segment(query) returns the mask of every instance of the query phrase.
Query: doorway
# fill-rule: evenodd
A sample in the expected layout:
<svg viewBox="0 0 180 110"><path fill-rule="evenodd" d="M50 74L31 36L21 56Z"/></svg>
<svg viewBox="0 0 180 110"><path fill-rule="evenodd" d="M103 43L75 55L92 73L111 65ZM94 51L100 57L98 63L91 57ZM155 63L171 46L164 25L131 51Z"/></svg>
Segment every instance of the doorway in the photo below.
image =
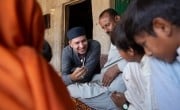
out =
<svg viewBox="0 0 180 110"><path fill-rule="evenodd" d="M80 26L84 27L86 31L86 35L88 39L92 39L93 38L92 35L93 26L92 15L92 11L91 0L79 0L78 2L74 2L70 3L69 4L65 6L65 36L66 36L67 31L71 28L76 26ZM66 46L67 44L67 37L65 37L65 44Z"/></svg>

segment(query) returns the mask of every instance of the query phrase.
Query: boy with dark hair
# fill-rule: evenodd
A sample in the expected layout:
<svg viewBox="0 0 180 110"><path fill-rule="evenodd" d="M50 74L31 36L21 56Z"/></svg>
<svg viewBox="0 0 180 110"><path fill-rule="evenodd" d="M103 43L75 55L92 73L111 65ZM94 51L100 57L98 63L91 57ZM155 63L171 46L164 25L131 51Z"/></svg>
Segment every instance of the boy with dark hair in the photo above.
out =
<svg viewBox="0 0 180 110"><path fill-rule="evenodd" d="M123 18L123 22L124 28L128 38L135 40L135 42L139 44L144 48L147 55L155 56L157 58L170 63L166 63L156 59L152 61L154 65L152 65L152 72L151 81L154 93L158 106L158 110L179 110L180 108L179 102L180 96L180 69L180 61L179 57L180 51L180 9L179 4L180 6L180 1L176 0L139 0L135 0L128 8Z"/></svg>
<svg viewBox="0 0 180 110"><path fill-rule="evenodd" d="M176 49L179 47L180 43L180 36L179 38L180 32L180 9L179 4L180 6L180 1L176 0L175 1L169 0L145 0L147 1L139 0L135 0L128 8L123 18L124 23L124 27L127 35L130 39L134 39L137 43L143 46L147 54L150 55L154 56L160 59L168 62L172 62L176 57Z"/></svg>
<svg viewBox="0 0 180 110"><path fill-rule="evenodd" d="M123 79L126 85L127 89L124 93L116 92L112 93L111 97L113 101L118 107L123 109L124 110L153 110L157 107L156 106L154 99L153 93L151 90L152 88L150 82L151 71L150 68L150 60L151 58L146 56L144 50L141 46L137 44L133 41L128 40L125 34L123 28L122 30L121 24L118 24L112 34L113 35L113 39L115 42L115 44L118 49L121 56L129 62L125 68L123 72Z"/></svg>

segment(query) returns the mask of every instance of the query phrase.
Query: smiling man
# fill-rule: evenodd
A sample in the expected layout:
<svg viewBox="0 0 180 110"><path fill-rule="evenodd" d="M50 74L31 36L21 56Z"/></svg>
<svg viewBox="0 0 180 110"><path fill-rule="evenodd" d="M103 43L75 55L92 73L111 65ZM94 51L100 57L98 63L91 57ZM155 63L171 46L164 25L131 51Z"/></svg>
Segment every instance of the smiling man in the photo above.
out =
<svg viewBox="0 0 180 110"><path fill-rule="evenodd" d="M67 36L69 40L69 45L67 46L63 49L62 58L62 77L66 85L68 85L72 84L76 82L80 82L80 83L92 81L91 80L94 74L99 73L100 67L100 63L99 65L100 59L100 44L98 41L92 40L87 40L85 30L83 27L73 27L75 28L71 28L67 33Z"/></svg>

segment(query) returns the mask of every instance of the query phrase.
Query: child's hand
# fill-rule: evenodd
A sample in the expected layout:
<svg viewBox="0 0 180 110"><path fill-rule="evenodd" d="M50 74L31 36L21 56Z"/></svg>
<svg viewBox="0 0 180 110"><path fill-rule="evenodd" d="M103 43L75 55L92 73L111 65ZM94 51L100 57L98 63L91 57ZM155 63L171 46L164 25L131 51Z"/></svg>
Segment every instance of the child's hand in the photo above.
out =
<svg viewBox="0 0 180 110"><path fill-rule="evenodd" d="M113 92L111 96L111 98L116 105L117 107L122 108L123 104L126 103L126 99L123 93L117 92Z"/></svg>

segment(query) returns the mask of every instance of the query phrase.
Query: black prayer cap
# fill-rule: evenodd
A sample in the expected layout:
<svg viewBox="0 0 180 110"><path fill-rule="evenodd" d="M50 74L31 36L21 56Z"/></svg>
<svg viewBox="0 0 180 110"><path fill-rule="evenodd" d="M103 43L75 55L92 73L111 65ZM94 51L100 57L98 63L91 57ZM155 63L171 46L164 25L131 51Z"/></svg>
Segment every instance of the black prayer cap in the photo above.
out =
<svg viewBox="0 0 180 110"><path fill-rule="evenodd" d="M82 35L85 35L85 29L82 27L73 27L75 28L71 28L67 33L67 36L69 40L71 40Z"/></svg>

